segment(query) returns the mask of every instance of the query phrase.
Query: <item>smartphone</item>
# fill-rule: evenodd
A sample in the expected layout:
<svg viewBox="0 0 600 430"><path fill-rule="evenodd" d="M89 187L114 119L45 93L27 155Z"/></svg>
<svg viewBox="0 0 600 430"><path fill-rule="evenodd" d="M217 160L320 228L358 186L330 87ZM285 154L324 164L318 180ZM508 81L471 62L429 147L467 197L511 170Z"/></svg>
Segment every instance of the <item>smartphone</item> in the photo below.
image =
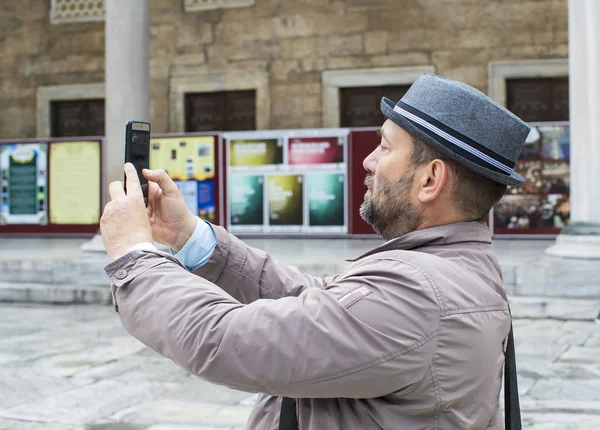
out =
<svg viewBox="0 0 600 430"><path fill-rule="evenodd" d="M126 123L125 144L125 163L129 162L133 164L136 170L146 198L147 188L147 181L142 174L142 169L149 169L150 145L150 135L151 127L149 122L131 120ZM124 182L126 183L126 177Z"/></svg>

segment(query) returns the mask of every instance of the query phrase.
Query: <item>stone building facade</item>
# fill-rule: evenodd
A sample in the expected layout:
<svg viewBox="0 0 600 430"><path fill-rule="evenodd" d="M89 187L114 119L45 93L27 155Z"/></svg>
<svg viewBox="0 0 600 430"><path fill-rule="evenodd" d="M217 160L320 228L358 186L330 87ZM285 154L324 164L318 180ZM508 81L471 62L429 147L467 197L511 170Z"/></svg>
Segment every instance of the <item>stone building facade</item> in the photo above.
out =
<svg viewBox="0 0 600 430"><path fill-rule="evenodd" d="M506 103L505 79L513 77L563 77L568 75L568 19L567 0L179 0L150 0L150 48L151 116L154 133L180 132L185 130L185 94L254 90L256 129L340 127L340 88L353 87L408 85L421 73L429 71L473 85L502 103ZM104 23L101 16L72 22L56 19L56 7L72 3L77 7L102 7L102 0L23 0L0 2L0 139L48 136L52 134L52 102L64 100L101 100L104 96Z"/></svg>

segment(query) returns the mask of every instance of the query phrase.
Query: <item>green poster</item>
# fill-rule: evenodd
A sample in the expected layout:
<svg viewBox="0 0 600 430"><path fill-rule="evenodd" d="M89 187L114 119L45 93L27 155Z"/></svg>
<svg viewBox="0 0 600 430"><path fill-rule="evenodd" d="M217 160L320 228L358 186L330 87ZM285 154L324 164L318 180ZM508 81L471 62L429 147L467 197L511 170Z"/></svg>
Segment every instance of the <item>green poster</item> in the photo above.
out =
<svg viewBox="0 0 600 430"><path fill-rule="evenodd" d="M37 158L35 154L32 154L32 158L25 161L18 161L11 155L9 162L9 167L8 184L10 192L9 213L13 215L34 215L38 213L37 178Z"/></svg>
<svg viewBox="0 0 600 430"><path fill-rule="evenodd" d="M345 226L344 213L344 189L345 181L344 174L334 173L311 173L306 175L308 195L309 213L309 226Z"/></svg>
<svg viewBox="0 0 600 430"><path fill-rule="evenodd" d="M229 200L230 224L234 226L241 225L263 225L264 221L263 210L264 195L263 190L263 184L264 180L263 175L248 175L234 174L229 176Z"/></svg>

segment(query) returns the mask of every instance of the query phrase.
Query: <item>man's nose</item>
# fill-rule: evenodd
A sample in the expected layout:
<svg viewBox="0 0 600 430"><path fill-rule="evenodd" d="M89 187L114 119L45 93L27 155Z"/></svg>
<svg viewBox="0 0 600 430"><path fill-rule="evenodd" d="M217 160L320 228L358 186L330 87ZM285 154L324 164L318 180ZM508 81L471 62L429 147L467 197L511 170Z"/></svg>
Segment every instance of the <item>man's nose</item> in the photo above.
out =
<svg viewBox="0 0 600 430"><path fill-rule="evenodd" d="M365 170L370 172L373 174L375 174L376 167L377 163L376 150L375 150L369 154L363 161L363 166Z"/></svg>

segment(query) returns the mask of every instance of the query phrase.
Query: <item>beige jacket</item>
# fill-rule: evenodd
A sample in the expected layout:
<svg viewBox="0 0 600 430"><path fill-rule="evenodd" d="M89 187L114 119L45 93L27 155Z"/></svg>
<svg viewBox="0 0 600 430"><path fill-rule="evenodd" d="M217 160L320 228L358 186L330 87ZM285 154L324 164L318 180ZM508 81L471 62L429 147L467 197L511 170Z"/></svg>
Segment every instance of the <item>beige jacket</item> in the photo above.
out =
<svg viewBox="0 0 600 430"><path fill-rule="evenodd" d="M375 248L354 261L344 273L324 279L302 274L292 267L281 265L260 250L252 249L221 228L214 226L218 244L209 262L193 274L186 271L172 256L160 252L134 251L107 266L115 303L124 327L143 343L201 378L239 390L262 393L246 427L252 430L278 430L281 396L296 398L300 430L432 429L503 429L499 399L504 359L503 344L511 326L507 300L487 225L480 223L461 223L414 232Z"/></svg>

